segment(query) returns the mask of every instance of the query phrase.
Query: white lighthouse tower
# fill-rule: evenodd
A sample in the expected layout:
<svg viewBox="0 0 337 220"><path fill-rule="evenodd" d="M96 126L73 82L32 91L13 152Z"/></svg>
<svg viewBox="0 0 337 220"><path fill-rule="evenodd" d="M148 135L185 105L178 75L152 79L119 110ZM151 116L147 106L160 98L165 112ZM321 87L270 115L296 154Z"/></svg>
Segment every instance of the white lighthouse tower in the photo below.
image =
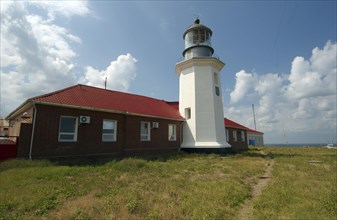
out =
<svg viewBox="0 0 337 220"><path fill-rule="evenodd" d="M184 60L176 64L176 72L180 78L179 110L181 115L185 117L186 121L183 125L183 141L181 147L182 150L194 152L196 151L209 152L223 152L231 146L226 142L226 135L224 125L224 119L221 89L220 72L225 64L216 58L212 57L214 50L211 45L212 30L204 25L200 24L200 20L196 19L192 25L184 32L183 36L185 43L185 48L183 52Z"/></svg>

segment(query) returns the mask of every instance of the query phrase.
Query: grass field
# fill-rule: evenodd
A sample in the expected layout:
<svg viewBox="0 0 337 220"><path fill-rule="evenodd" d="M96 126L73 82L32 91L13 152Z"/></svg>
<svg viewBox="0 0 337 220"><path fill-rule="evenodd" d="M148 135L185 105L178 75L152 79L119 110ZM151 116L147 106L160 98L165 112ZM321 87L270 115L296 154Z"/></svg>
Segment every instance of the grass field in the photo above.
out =
<svg viewBox="0 0 337 220"><path fill-rule="evenodd" d="M271 154L275 162L272 178L261 196L254 206L256 219L337 219L337 150L322 148L309 147L305 148L264 148L265 152Z"/></svg>
<svg viewBox="0 0 337 220"><path fill-rule="evenodd" d="M128 158L97 163L89 162L73 163L66 165L62 165L46 161L13 160L0 163L0 219L158 219L234 219L244 202L252 196L252 185L256 184L270 160L274 160L274 169L268 185L254 205L254 217L258 219L291 219L295 218L330 219L335 219L337 215L336 173L337 169L336 156L337 151L325 149L311 148L302 148L298 149L258 147L240 154L224 156L200 154L179 154L168 157L162 157L151 159ZM261 154L262 150L268 157Z"/></svg>

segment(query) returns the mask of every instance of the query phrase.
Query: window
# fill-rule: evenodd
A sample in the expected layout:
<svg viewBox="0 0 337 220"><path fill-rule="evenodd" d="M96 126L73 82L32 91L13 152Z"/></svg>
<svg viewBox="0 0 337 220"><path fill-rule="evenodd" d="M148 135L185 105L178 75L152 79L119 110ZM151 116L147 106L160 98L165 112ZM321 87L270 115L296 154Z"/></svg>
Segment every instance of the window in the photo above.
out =
<svg viewBox="0 0 337 220"><path fill-rule="evenodd" d="M244 142L245 142L245 132L243 131L241 131L241 141Z"/></svg>
<svg viewBox="0 0 337 220"><path fill-rule="evenodd" d="M117 131L117 121L113 120L105 120L104 118L103 123L102 140L104 142L112 142L116 141Z"/></svg>
<svg viewBox="0 0 337 220"><path fill-rule="evenodd" d="M235 143L237 140L237 131L235 130L233 130L233 137Z"/></svg>
<svg viewBox="0 0 337 220"><path fill-rule="evenodd" d="M215 93L218 97L220 95L219 80L219 79L218 75L215 71L213 75L214 79L215 91Z"/></svg>
<svg viewBox="0 0 337 220"><path fill-rule="evenodd" d="M219 78L217 73L215 71L214 74L214 83L215 85L219 85Z"/></svg>
<svg viewBox="0 0 337 220"><path fill-rule="evenodd" d="M140 137L141 135L141 141L149 141L150 139L150 122L141 122L141 132Z"/></svg>
<svg viewBox="0 0 337 220"><path fill-rule="evenodd" d="M77 117L65 116L61 116L60 120L59 133L59 141L62 142L73 142L77 141L77 135L78 119Z"/></svg>
<svg viewBox="0 0 337 220"><path fill-rule="evenodd" d="M220 94L220 90L218 86L215 86L215 93L218 97Z"/></svg>
<svg viewBox="0 0 337 220"><path fill-rule="evenodd" d="M185 118L186 120L191 118L191 108L185 108Z"/></svg>
<svg viewBox="0 0 337 220"><path fill-rule="evenodd" d="M230 130L226 129L226 140L228 143L229 139L229 131Z"/></svg>
<svg viewBox="0 0 337 220"><path fill-rule="evenodd" d="M176 125L174 124L169 124L168 127L168 140L171 141L176 141Z"/></svg>

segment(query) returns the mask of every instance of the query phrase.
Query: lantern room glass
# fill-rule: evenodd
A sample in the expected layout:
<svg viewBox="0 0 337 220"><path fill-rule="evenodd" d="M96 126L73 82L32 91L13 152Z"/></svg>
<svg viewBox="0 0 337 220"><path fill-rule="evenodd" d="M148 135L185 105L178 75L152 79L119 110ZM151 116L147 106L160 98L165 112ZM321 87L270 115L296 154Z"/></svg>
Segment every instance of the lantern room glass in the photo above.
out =
<svg viewBox="0 0 337 220"><path fill-rule="evenodd" d="M185 49L191 47L198 45L204 45L212 47L211 46L211 36L210 32L206 29L196 29L192 30L185 35Z"/></svg>

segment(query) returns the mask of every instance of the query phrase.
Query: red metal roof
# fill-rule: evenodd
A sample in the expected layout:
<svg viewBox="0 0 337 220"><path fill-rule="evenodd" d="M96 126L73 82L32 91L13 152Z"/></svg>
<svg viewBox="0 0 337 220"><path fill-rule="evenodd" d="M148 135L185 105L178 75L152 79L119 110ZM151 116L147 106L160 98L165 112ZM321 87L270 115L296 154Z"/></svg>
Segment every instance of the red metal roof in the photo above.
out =
<svg viewBox="0 0 337 220"><path fill-rule="evenodd" d="M251 133L264 134L263 132L258 131L248 128L248 132Z"/></svg>
<svg viewBox="0 0 337 220"><path fill-rule="evenodd" d="M165 101L143 96L109 90L79 84L64 89L30 99L37 102L66 105L76 107L84 107L102 110L115 111L123 113L134 114L147 116L164 118L176 120L184 120L177 109L173 106Z"/></svg>
<svg viewBox="0 0 337 220"><path fill-rule="evenodd" d="M167 104L168 104L172 107L176 109L178 112L179 110L179 102L177 101L173 101L175 102L167 102Z"/></svg>
<svg viewBox="0 0 337 220"><path fill-rule="evenodd" d="M224 118L224 122L225 126L230 127L238 128L242 129L246 129L247 131L248 132L262 134L264 133L254 130L253 130L249 128L235 122L227 118ZM179 102L166 102L170 105L178 110L179 110Z"/></svg>
<svg viewBox="0 0 337 220"><path fill-rule="evenodd" d="M235 122L226 118L224 118L224 123L226 127L231 127L243 129L247 130L247 129L246 127Z"/></svg>
<svg viewBox="0 0 337 220"><path fill-rule="evenodd" d="M224 122L225 126L230 127L238 128L242 129L246 129L248 133L252 133L263 134L263 133L249 128L239 124L226 118L225 117Z"/></svg>

